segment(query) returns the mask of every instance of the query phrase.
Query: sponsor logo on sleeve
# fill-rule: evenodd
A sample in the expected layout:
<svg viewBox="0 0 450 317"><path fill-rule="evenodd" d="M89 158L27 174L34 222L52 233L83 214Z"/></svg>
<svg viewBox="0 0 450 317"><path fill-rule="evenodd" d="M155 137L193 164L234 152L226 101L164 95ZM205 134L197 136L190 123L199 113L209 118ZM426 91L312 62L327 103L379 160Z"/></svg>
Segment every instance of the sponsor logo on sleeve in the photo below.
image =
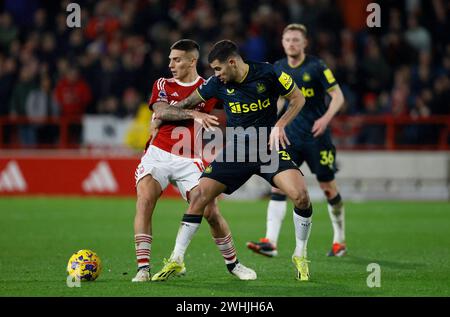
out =
<svg viewBox="0 0 450 317"><path fill-rule="evenodd" d="M335 82L336 81L333 74L330 69L327 69L323 72L328 82L329 83L331 84Z"/></svg>
<svg viewBox="0 0 450 317"><path fill-rule="evenodd" d="M279 81L283 86L286 90L289 90L293 82L292 77L287 74L288 73L282 72L278 79Z"/></svg>

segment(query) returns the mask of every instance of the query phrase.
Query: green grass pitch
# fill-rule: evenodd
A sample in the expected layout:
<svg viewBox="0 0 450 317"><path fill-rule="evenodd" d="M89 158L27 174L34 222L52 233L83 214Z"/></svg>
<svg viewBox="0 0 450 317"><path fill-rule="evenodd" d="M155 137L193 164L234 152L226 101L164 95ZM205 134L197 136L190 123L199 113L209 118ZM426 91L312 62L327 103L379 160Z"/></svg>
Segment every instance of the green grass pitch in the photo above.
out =
<svg viewBox="0 0 450 317"><path fill-rule="evenodd" d="M191 243L186 256L187 276L160 283L130 283L136 268L133 237L134 199L85 198L9 198L0 198L0 296L189 296L271 297L284 296L292 297L311 296L450 296L450 204L443 202L380 202L346 203L348 256L344 258L329 258L325 256L331 245L332 229L324 203L314 203L313 226L308 248L312 278L311 282L301 283L295 280L294 268L290 260L294 247L292 215L288 210L279 241L279 256L275 258L262 257L246 249L245 242L264 236L267 200L244 202L220 201L220 207L232 230L240 261L258 272L257 281L239 281L227 272L221 256L211 238L206 220ZM181 200L161 200L155 210L152 252L153 272L161 269L163 258L170 255L181 217L187 205ZM83 248L92 249L98 253L103 263L103 272L96 282L82 283L80 288L69 288L66 284L66 264L72 253ZM381 267L381 288L369 288L366 283L368 275L367 265L375 262Z"/></svg>

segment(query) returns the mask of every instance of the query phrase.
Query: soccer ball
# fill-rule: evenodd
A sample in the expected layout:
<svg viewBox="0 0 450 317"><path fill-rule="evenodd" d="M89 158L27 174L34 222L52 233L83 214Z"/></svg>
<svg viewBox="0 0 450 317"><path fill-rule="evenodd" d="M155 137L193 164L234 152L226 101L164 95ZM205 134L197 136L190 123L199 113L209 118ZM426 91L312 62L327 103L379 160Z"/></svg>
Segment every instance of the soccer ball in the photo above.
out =
<svg viewBox="0 0 450 317"><path fill-rule="evenodd" d="M67 267L67 271L69 275L78 279L81 281L93 281L98 278L99 274L101 273L102 267L101 261L98 255L94 252L90 250L83 249L73 254L70 258Z"/></svg>

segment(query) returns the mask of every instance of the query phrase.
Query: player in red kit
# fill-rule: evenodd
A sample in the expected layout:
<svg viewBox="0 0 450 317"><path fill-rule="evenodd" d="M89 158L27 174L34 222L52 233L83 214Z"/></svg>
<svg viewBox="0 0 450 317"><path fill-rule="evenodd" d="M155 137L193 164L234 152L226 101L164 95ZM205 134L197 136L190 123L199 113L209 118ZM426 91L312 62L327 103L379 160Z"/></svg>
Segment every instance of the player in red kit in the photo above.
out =
<svg viewBox="0 0 450 317"><path fill-rule="evenodd" d="M201 158L201 146L197 149L195 139L200 136L202 125L207 128L218 124L217 117L208 114L214 107L217 101L213 100L198 104L194 110L189 110L170 112L168 107L187 97L205 81L197 73L196 67L199 56L199 47L197 43L191 40L183 39L172 45L169 57L170 61L169 65L173 78L160 78L154 83L149 106L158 116L159 122L154 122L153 135L147 144L146 150L136 170L136 182L137 194L136 213L134 225L136 254L138 266L138 271L132 282L142 282L150 280L150 260L152 240L152 216L156 203L162 192L170 183L176 185L183 198L188 201L190 192L198 183L199 178L203 171L203 164ZM228 269L232 274L243 280L256 279L256 273L252 270L239 263L230 230L227 223L218 210L217 203L214 201L205 207L205 217L210 225L211 233L215 242L223 256ZM184 263L181 270L169 270L170 274L185 274ZM190 137L189 142L182 142L186 135ZM183 143L181 150L176 146Z"/></svg>

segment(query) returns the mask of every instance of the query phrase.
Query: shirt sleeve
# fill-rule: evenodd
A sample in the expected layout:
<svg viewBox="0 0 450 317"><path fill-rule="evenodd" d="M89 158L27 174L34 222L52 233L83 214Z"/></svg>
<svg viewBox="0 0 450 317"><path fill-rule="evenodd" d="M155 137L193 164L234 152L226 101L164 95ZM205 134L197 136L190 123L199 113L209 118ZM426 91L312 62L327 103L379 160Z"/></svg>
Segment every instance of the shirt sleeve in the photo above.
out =
<svg viewBox="0 0 450 317"><path fill-rule="evenodd" d="M296 85L295 81L293 79L290 75L283 71L278 67L274 66L274 73L277 78L276 81L276 87L278 91L281 96L286 96L290 94L295 89Z"/></svg>
<svg viewBox="0 0 450 317"><path fill-rule="evenodd" d="M335 86L338 84L332 72L325 63L321 60L319 60L317 65L318 71L319 80L326 91L330 90Z"/></svg>
<svg viewBox="0 0 450 317"><path fill-rule="evenodd" d="M161 78L154 82L152 90L152 93L148 103L149 108L153 111L153 104L157 102L162 102L169 103L168 100L168 96L166 92L164 87L165 85L165 78Z"/></svg>
<svg viewBox="0 0 450 317"><path fill-rule="evenodd" d="M214 97L217 97L218 89L220 83L219 82L218 78L215 76L211 76L196 90L200 97L205 101Z"/></svg>

